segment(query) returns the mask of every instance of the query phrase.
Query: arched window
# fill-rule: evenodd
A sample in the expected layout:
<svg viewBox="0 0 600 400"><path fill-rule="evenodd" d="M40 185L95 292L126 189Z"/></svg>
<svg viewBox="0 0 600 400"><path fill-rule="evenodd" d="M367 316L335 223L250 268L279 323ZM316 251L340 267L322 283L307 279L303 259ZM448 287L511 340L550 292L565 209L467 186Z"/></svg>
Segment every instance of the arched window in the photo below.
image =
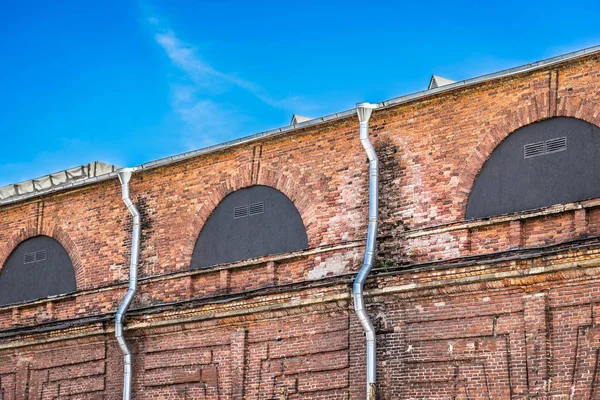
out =
<svg viewBox="0 0 600 400"><path fill-rule="evenodd" d="M558 117L525 126L515 131L496 148L484 165L476 179L467 206L466 219L479 218L534 209L564 203L579 201L600 196L600 128L582 120L564 117Z"/></svg>
<svg viewBox="0 0 600 400"><path fill-rule="evenodd" d="M290 252L308 248L308 241L306 231L299 213L291 200L278 190L265 186L252 186L232 193L225 197L209 217L198 238L193 253L191 267L196 269L279 253Z"/></svg>
<svg viewBox="0 0 600 400"><path fill-rule="evenodd" d="M67 252L59 242L49 236L36 236L22 242L12 251L0 273L0 305L4 305L34 300L54 295L58 295L76 291L76 285L74 269L70 258Z"/></svg>

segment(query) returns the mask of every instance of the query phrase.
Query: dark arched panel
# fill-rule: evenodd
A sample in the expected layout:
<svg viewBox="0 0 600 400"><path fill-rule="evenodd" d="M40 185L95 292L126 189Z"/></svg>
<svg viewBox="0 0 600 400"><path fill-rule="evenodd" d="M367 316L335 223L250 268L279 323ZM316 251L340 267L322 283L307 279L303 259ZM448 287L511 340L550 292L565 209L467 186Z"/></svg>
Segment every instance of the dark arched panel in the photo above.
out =
<svg viewBox="0 0 600 400"><path fill-rule="evenodd" d="M484 165L475 182L467 203L466 219L479 218L534 209L542 207L600 197L600 128L582 120L571 118L559 117L528 125L515 131L496 148Z"/></svg>
<svg viewBox="0 0 600 400"><path fill-rule="evenodd" d="M193 253L191 267L195 269L220 264L230 263L242 260L274 254L290 252L308 248L307 234L300 215L293 203L284 194L277 190L266 186L252 186L232 193L225 197L209 217L198 238Z"/></svg>
<svg viewBox="0 0 600 400"><path fill-rule="evenodd" d="M0 274L0 305L4 305L34 300L76 291L76 285L74 269L70 258L67 252L59 242L49 236L37 236L24 241L17 246L8 258Z"/></svg>

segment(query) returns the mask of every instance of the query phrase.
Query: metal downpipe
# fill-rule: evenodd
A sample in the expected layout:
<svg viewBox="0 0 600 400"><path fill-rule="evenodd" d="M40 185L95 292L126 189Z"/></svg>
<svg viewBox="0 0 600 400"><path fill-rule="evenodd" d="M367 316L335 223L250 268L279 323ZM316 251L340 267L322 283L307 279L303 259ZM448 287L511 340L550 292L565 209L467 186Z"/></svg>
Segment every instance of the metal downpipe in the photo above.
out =
<svg viewBox="0 0 600 400"><path fill-rule="evenodd" d="M131 200L129 190L129 181L135 169L131 168L118 169L118 176L121 183L123 201L133 217L133 222L131 246L131 252L129 272L129 285L128 290L119 307L115 319L115 337L124 355L124 371L123 394L123 400L130 400L132 397L132 357L131 352L125 340L123 326L126 313L136 292L137 282L140 236L140 215L138 210Z"/></svg>
<svg viewBox="0 0 600 400"><path fill-rule="evenodd" d="M378 158L374 148L369 139L369 121L372 111L378 106L368 103L357 103L357 109L360 131L360 140L369 160L369 200L368 223L367 240L363 265L356 278L353 285L353 295L355 312L365 332L367 351L367 366L366 399L374 400L376 395L376 340L374 328L365 310L363 292L363 287L368 275L372 269L375 249L378 220L378 203L379 199L378 190L379 173Z"/></svg>

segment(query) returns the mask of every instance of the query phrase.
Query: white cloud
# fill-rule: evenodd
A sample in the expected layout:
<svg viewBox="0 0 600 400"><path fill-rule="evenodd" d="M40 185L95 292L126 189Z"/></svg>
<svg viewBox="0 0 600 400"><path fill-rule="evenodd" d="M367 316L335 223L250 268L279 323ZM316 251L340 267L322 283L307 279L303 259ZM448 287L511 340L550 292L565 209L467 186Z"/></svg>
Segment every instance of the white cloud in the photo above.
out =
<svg viewBox="0 0 600 400"><path fill-rule="evenodd" d="M294 112L305 111L311 107L303 103L302 98L296 97L278 99L271 96L259 85L247 80L242 79L234 74L223 72L215 68L203 59L196 47L179 39L172 29L159 29L160 22L158 18L152 17L147 21L158 30L154 37L174 66L181 72L182 76L171 83L171 100L174 111L185 125L186 129L184 141L187 147L194 148L215 143L225 137L234 135L239 136L242 123L250 119L230 104L221 100L223 96L234 90L241 90L248 93L262 103L272 108Z"/></svg>
<svg viewBox="0 0 600 400"><path fill-rule="evenodd" d="M176 104L175 110L180 119L189 127L196 129L187 132L184 139L184 145L191 149L208 146L216 143L218 138L226 137L233 132L241 130L241 125L246 117L240 114L232 107L207 99L196 99L193 101L188 101Z"/></svg>
<svg viewBox="0 0 600 400"><path fill-rule="evenodd" d="M178 39L172 30L156 33L155 38L158 44L164 49L171 61L183 71L199 86L209 88L220 83L229 83L247 91L263 102L275 108L284 109L288 109L298 106L306 107L302 102L301 97L292 97L280 99L273 98L260 86L252 82L236 77L235 75L222 72L215 69L201 58L196 49L192 45L185 43Z"/></svg>

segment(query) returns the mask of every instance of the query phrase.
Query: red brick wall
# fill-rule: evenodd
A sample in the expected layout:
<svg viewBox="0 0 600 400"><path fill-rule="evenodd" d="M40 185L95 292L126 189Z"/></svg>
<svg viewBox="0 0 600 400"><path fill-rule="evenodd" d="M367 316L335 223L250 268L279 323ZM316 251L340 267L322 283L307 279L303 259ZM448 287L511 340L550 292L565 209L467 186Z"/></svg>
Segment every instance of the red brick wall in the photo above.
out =
<svg viewBox="0 0 600 400"><path fill-rule="evenodd" d="M400 275L379 284L379 293L370 304L375 309L383 307L386 315L377 339L381 349L380 376L384 398L525 398L568 398L574 391L576 399L592 399L597 388L594 377L597 372L597 340L595 331L597 304L600 299L598 248L582 251L565 251L553 256L536 256L526 259L477 267L447 268L431 281L422 280L428 272ZM406 287L410 281L415 287Z"/></svg>
<svg viewBox="0 0 600 400"><path fill-rule="evenodd" d="M374 112L371 135L381 159L381 220L374 277L369 279L367 305L377 330L379 398L386 399L593 398L600 393L596 376L599 334L596 329L600 299L600 243L600 203L597 199L482 220L464 221L467 198L478 172L495 147L516 128L553 116L573 116L600 126L600 56L591 56L545 69L508 77ZM365 354L363 332L353 313L351 282L362 261L368 198L366 157L359 142L356 118L347 118L134 174L130 190L142 214L142 240L139 290L128 318L126 335L134 351L136 398L358 399L364 397ZM122 381L122 358L113 336L113 315L126 289L131 221L122 202L117 180L0 207L0 265L20 241L39 234L55 237L73 257L78 289L76 294L0 308L0 390L5 399L85 398L119 399ZM210 213L229 192L255 184L271 186L285 193L297 206L308 233L309 249L292 254L276 255L203 270L188 270L195 241Z"/></svg>

